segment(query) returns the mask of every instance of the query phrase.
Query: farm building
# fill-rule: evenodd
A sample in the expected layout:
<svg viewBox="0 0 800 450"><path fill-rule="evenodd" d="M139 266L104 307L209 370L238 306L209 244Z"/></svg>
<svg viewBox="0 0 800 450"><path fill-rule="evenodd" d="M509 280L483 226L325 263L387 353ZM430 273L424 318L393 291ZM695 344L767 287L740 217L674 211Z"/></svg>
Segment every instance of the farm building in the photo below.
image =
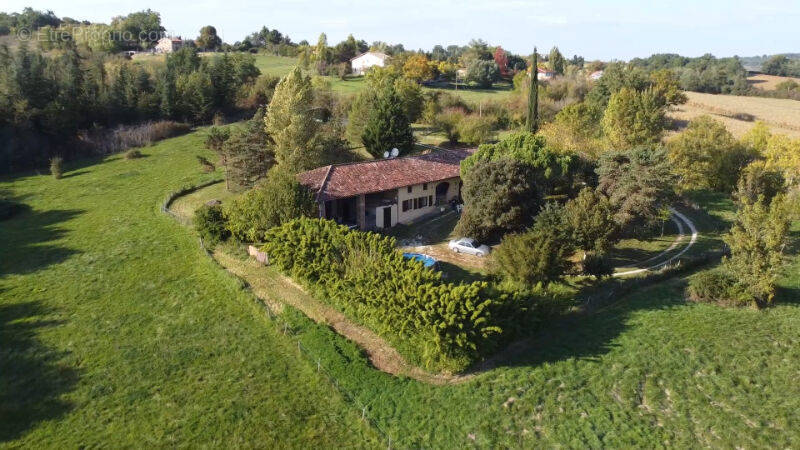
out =
<svg viewBox="0 0 800 450"><path fill-rule="evenodd" d="M325 166L298 174L299 182L313 191L319 208L319 216L365 230L386 228L399 224L408 224L433 214L453 201L460 199L460 163L475 150L442 150L415 156Z"/></svg>
<svg viewBox="0 0 800 450"><path fill-rule="evenodd" d="M375 66L380 67L384 67L389 57L388 55L378 52L369 51L355 57L350 60L353 75L364 75L368 69Z"/></svg>
<svg viewBox="0 0 800 450"><path fill-rule="evenodd" d="M183 46L183 42L181 37L162 37L157 43L154 49L156 53L170 53L178 50Z"/></svg>

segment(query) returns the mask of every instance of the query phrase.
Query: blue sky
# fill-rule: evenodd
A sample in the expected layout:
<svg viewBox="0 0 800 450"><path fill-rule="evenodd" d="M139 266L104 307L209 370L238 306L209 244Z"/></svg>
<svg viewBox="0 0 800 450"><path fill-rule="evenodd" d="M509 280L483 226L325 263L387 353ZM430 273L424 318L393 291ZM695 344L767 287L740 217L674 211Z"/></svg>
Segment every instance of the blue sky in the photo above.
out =
<svg viewBox="0 0 800 450"><path fill-rule="evenodd" d="M34 4L23 0L4 0L0 9L7 12L19 11L26 6L42 9L52 9L57 15L106 22L112 17L149 7L161 13L162 22L168 31L186 37L195 37L200 27L209 24L216 26L225 41L234 42L264 25L288 34L295 42L305 39L314 42L321 31L327 33L329 43L334 44L351 33L358 39L404 44L407 49L430 49L433 45L465 44L472 38L480 38L518 53L529 53L534 44L545 50L557 44L565 55L579 54L589 59L626 59L665 51L695 56L710 52L718 56L746 56L800 51L800 0L709 0L682 1L586 0L499 0L491 1L449 0L373 1L357 0L293 0L271 1L241 0L185 0L121 2L102 0L37 0Z"/></svg>

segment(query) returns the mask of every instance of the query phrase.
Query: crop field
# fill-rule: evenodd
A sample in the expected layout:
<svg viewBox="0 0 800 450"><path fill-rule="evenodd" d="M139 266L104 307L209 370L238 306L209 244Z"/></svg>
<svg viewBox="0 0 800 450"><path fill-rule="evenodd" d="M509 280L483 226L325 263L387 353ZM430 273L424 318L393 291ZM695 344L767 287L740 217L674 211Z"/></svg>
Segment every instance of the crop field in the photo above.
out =
<svg viewBox="0 0 800 450"><path fill-rule="evenodd" d="M760 74L748 77L748 83L754 87L763 90L776 90L777 85L785 81L790 80L800 84L800 78L776 76L775 75Z"/></svg>
<svg viewBox="0 0 800 450"><path fill-rule="evenodd" d="M502 355L493 369L480 371L462 383L438 386L374 370L361 349L324 324L317 324L288 305L280 317L315 358L312 362L256 302L252 294L202 252L192 231L159 211L166 194L183 186L220 178L221 173L202 174L194 155L214 156L203 148L201 131L143 148L144 158L126 161L121 155L67 164L63 180L33 173L0 179L0 188L30 208L0 225L0 446L19 447L339 447L386 448L389 437L393 448L515 447L797 447L800 443L800 385L797 380L800 351L800 259L795 258L782 277L776 306L764 311L729 309L684 301L685 278L669 280L620 298L604 309L539 325L536 336ZM696 198L725 217L732 204L722 198ZM202 203L205 197L196 194L181 205L188 210ZM226 195L218 183L208 191L213 198ZM262 271L267 285L272 271Z"/></svg>
<svg viewBox="0 0 800 450"><path fill-rule="evenodd" d="M668 116L677 121L681 127L685 127L691 119L703 115L709 115L724 123L728 129L734 136L739 137L751 129L757 119L763 121L772 129L773 133L789 135L796 138L800 137L800 101L757 97L706 94L693 92L685 92L689 100L686 104L675 106Z"/></svg>

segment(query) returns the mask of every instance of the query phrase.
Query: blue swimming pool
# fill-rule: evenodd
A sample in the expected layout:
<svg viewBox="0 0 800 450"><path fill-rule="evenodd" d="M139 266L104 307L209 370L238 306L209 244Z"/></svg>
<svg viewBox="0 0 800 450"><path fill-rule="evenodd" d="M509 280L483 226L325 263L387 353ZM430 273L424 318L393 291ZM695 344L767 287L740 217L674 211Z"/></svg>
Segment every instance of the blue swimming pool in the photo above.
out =
<svg viewBox="0 0 800 450"><path fill-rule="evenodd" d="M424 254L416 253L402 253L405 258L414 260L422 262L426 268L433 268L437 261L430 256Z"/></svg>

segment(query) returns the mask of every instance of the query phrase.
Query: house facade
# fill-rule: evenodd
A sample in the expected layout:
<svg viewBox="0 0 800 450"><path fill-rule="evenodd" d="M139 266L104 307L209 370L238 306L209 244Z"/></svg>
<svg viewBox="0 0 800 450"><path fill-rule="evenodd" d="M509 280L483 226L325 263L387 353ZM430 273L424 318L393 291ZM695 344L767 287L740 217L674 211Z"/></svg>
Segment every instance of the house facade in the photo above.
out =
<svg viewBox="0 0 800 450"><path fill-rule="evenodd" d="M353 75L364 75L369 68L377 66L378 67L384 67L389 57L388 55L378 52L369 51L355 57L350 60Z"/></svg>
<svg viewBox="0 0 800 450"><path fill-rule="evenodd" d="M179 37L164 37L158 40L154 48L156 53L171 53L180 49L183 45L183 40Z"/></svg>
<svg viewBox="0 0 800 450"><path fill-rule="evenodd" d="M319 210L319 216L347 225L364 230L389 228L397 224L409 224L439 212L453 201L460 201L461 190L460 163L474 150L441 150L422 155L345 164L324 166L298 175L299 182L313 191Z"/></svg>

